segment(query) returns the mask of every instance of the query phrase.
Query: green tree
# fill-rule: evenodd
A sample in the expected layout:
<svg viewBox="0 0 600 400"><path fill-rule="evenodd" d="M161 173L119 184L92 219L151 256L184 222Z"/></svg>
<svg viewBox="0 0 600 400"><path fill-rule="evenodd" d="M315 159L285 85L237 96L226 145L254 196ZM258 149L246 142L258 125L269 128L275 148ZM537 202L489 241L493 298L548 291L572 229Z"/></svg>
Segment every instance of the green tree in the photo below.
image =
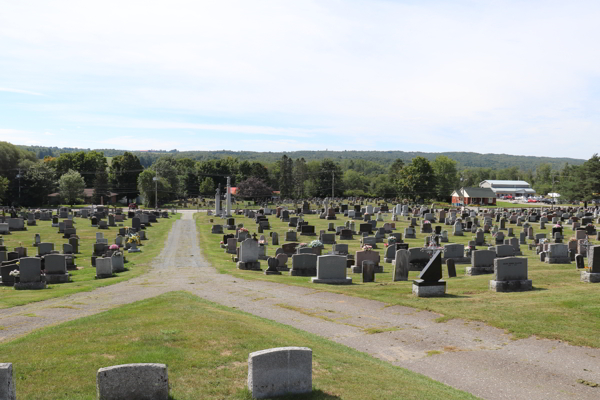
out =
<svg viewBox="0 0 600 400"><path fill-rule="evenodd" d="M97 204L104 202L104 204L108 203L108 199L110 199L109 180L108 174L106 170L98 170L95 175L95 178L93 186L94 189L93 202Z"/></svg>
<svg viewBox="0 0 600 400"><path fill-rule="evenodd" d="M30 206L41 206L49 203L48 195L53 193L56 188L56 176L55 171L43 162L37 162L29 167L26 172L24 172L21 179L22 193L22 204Z"/></svg>
<svg viewBox="0 0 600 400"><path fill-rule="evenodd" d="M413 159L409 165L404 167L400 172L396 183L399 195L415 201L433 198L436 194L435 187L436 183L435 174L431 165L427 159L418 155Z"/></svg>
<svg viewBox="0 0 600 400"><path fill-rule="evenodd" d="M294 161L293 169L294 195L295 198L304 198L304 183L308 178L308 170L304 158L299 158Z"/></svg>
<svg viewBox="0 0 600 400"><path fill-rule="evenodd" d="M158 195L159 204L169 200L171 188L170 187L167 179L159 176L158 182L153 179L156 177L156 172L151 169L146 169L138 175L138 188L139 192L144 199L144 206L153 208L157 207L155 200L156 196Z"/></svg>
<svg viewBox="0 0 600 400"><path fill-rule="evenodd" d="M199 193L206 196L207 195L215 195L215 184L214 180L210 177L206 177L201 183L199 187Z"/></svg>
<svg viewBox="0 0 600 400"><path fill-rule="evenodd" d="M129 152L126 152L122 155L113 157L109 171L109 179L115 192L122 196L126 196L128 203L131 199L135 199L139 193L138 189L138 176L144 170L137 156Z"/></svg>
<svg viewBox="0 0 600 400"><path fill-rule="evenodd" d="M84 195L85 183L84 179L78 171L70 170L61 176L58 182L59 186L60 195L64 203L71 205L75 204L77 202L82 201Z"/></svg>
<svg viewBox="0 0 600 400"><path fill-rule="evenodd" d="M366 194L369 184L369 179L363 174L354 170L348 170L343 173L343 185L346 190L344 193L349 196L363 196Z"/></svg>
<svg viewBox="0 0 600 400"><path fill-rule="evenodd" d="M6 197L8 193L8 189L10 181L6 177L2 176L0 176L0 200L4 200Z"/></svg>
<svg viewBox="0 0 600 400"><path fill-rule="evenodd" d="M237 186L237 196L244 198L255 198L253 199L266 198L271 197L273 190L266 183L255 177L251 177L241 182Z"/></svg>
<svg viewBox="0 0 600 400"><path fill-rule="evenodd" d="M396 188L394 184L390 179L390 175L378 175L370 181L369 187L369 191L372 196L385 198L389 198L397 196Z"/></svg>
<svg viewBox="0 0 600 400"><path fill-rule="evenodd" d="M340 166L329 159L324 159L321 164L317 172L315 183L316 183L317 194L316 195L320 197L328 197L332 196L332 187L334 190L334 196L342 196L344 191L343 176Z"/></svg>
<svg viewBox="0 0 600 400"><path fill-rule="evenodd" d="M280 194L281 198L290 198L294 195L293 190L294 188L293 171L294 164L292 159L287 157L288 156L284 154L279 162L279 179L278 179Z"/></svg>
<svg viewBox="0 0 600 400"><path fill-rule="evenodd" d="M453 190L458 189L459 183L459 179L457 171L457 162L443 155L439 155L431 164L434 172L436 181L435 190L436 198L439 200L449 201Z"/></svg>

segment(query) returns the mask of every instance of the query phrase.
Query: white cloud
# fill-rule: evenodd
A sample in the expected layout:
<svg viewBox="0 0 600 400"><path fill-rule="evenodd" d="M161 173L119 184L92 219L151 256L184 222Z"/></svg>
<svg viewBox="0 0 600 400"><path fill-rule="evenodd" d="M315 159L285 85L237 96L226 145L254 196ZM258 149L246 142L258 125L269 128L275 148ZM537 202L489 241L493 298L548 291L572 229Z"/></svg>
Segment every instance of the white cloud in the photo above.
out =
<svg viewBox="0 0 600 400"><path fill-rule="evenodd" d="M0 92L9 92L23 94L27 94L37 96L44 96L43 94L35 92L24 90L18 89L4 88L0 87Z"/></svg>
<svg viewBox="0 0 600 400"><path fill-rule="evenodd" d="M98 126L117 128L119 135L131 135L133 129L164 130L168 143L189 141L176 138L185 131L196 131L200 134L223 134L221 144L215 148L244 146L243 141L227 141L227 133L249 134L252 141L263 136L274 149L278 142L273 136L305 138L320 148L349 145L372 149L436 148L485 152L512 152L523 149L530 154L584 156L578 143L595 140L600 122L597 112L600 53L593 51L600 33L600 3L588 1L572 1L567 4L536 1L475 2L467 0L452 2L350 1L345 2L287 1L152 2L107 0L101 4L60 0L38 3L33 12L29 3L13 2L3 5L0 21L4 63L0 67L0 85L10 87L35 87L57 99L38 112L63 121L77 121L85 131ZM554 144L576 133L579 141ZM110 130L102 135L117 135Z"/></svg>

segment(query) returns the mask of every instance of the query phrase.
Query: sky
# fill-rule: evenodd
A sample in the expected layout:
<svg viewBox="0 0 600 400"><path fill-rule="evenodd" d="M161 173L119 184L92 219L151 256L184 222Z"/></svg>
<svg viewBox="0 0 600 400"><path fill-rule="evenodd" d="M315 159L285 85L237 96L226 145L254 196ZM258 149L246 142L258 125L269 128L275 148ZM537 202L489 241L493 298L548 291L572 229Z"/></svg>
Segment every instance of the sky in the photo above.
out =
<svg viewBox="0 0 600 400"><path fill-rule="evenodd" d="M588 159L600 150L600 1L389 0L347 1L334 0L170 1L33 1L0 0L0 140L17 144L83 148L281 151L310 150L394 150L431 152L464 151Z"/></svg>

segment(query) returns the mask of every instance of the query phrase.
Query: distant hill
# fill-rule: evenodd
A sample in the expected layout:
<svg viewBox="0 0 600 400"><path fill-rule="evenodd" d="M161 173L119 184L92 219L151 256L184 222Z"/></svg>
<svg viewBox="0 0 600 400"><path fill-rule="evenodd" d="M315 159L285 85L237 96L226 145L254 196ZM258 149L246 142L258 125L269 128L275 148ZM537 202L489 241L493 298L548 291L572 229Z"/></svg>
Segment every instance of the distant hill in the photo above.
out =
<svg viewBox="0 0 600 400"><path fill-rule="evenodd" d="M271 163L278 160L285 154L292 159L303 158L307 161L320 160L327 158L337 161L348 159L361 159L376 162L384 166L388 166L395 160L399 158L407 163L415 157L421 156L433 161L438 155L444 155L458 162L460 169L478 167L501 169L516 166L523 170L534 170L538 164L547 163L552 165L553 169L560 169L567 163L571 165L582 165L586 159L544 157L511 155L505 154L485 154L470 152L445 152L439 153L392 151L314 151L268 152L232 151L228 150L206 151L149 150L144 152L136 151L130 151L138 156L144 166L149 166L156 159L167 154L171 154L177 157L188 158L196 160L206 160L233 157L240 160L257 161ZM40 159L48 155L55 157L65 152L90 151L90 149L67 148L32 146L17 146L23 149L34 152ZM103 152L107 158L122 154L128 150L102 149L94 149Z"/></svg>

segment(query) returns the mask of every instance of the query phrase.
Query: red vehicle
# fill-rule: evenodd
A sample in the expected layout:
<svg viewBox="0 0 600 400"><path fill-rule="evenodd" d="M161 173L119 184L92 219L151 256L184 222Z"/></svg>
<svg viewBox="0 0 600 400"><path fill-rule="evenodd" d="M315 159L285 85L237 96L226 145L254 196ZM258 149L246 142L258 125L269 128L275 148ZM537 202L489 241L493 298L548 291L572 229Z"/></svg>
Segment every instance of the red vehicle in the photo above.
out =
<svg viewBox="0 0 600 400"><path fill-rule="evenodd" d="M507 195L502 198L509 200L513 200L514 199L512 195Z"/></svg>
<svg viewBox="0 0 600 400"><path fill-rule="evenodd" d="M536 203L539 201L533 198L528 198L527 202L530 203Z"/></svg>
<svg viewBox="0 0 600 400"><path fill-rule="evenodd" d="M130 203L129 205L129 209L137 209L138 207L136 203Z"/></svg>

